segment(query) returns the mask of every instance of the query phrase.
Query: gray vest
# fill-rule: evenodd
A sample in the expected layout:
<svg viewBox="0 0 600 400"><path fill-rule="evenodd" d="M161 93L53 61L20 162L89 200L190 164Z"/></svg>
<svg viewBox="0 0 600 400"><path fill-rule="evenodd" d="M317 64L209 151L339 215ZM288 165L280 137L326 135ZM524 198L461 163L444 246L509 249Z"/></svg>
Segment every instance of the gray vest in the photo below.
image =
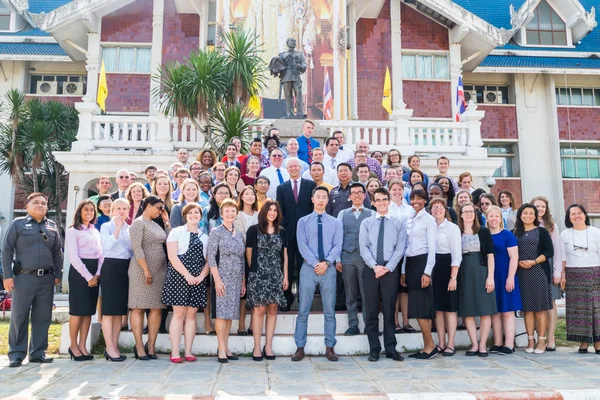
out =
<svg viewBox="0 0 600 400"><path fill-rule="evenodd" d="M354 252L359 250L359 233L361 222L373 214L367 209L363 209L362 213L356 219L350 207L349 211L344 211L343 224L344 228L343 243L343 251L350 253Z"/></svg>

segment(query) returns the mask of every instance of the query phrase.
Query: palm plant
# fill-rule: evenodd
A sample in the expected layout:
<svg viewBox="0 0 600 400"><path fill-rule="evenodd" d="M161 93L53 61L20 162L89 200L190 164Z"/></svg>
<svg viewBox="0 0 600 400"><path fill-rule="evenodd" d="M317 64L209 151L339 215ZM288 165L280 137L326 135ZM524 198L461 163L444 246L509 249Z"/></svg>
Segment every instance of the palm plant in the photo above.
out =
<svg viewBox="0 0 600 400"><path fill-rule="evenodd" d="M5 96L10 112L9 118L11 123L11 129L12 143L10 151L8 155L9 159L10 170L8 171L15 183L18 183L22 174L23 161L22 154L19 150L17 140L19 123L21 115L25 105L25 95L21 92L15 89L12 89L7 92Z"/></svg>
<svg viewBox="0 0 600 400"><path fill-rule="evenodd" d="M256 38L241 31L233 31L223 36L224 50L198 50L191 53L183 64L177 63L166 63L152 78L160 84L153 90L153 95L158 101L159 109L165 116L177 117L180 131L183 118L188 118L195 128L204 133L205 138L210 147L221 155L223 154L222 144L231 136L243 137L248 128L244 128L235 117L229 118L232 108L225 112L226 106L236 104L243 108L252 94L257 93L263 85L263 77L266 67L264 61L258 56L259 50L254 43ZM239 111L237 115L246 117L250 114ZM221 113L217 118L213 118L214 113ZM257 122L253 119L252 124Z"/></svg>
<svg viewBox="0 0 600 400"><path fill-rule="evenodd" d="M242 151L246 151L248 147L250 139L249 131L252 126L257 124L259 120L251 117L251 112L246 108L239 104L221 104L215 109L210 118L213 130L217 134L216 139L217 150L221 154L225 152L227 146L235 136L240 138L242 142Z"/></svg>

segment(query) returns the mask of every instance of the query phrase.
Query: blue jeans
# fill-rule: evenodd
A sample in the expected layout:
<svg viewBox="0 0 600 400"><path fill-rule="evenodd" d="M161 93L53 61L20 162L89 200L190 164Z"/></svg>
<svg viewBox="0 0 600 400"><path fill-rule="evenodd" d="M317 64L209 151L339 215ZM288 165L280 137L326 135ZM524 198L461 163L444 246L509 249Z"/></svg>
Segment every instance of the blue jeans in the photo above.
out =
<svg viewBox="0 0 600 400"><path fill-rule="evenodd" d="M296 322L294 337L297 347L305 347L307 340L308 317L312 304L317 286L319 287L324 313L324 327L325 345L328 347L334 347L337 341L335 337L336 333L335 300L336 302L336 271L333 265L329 266L323 275L319 276L314 272L314 268L306 263L303 263L300 273L299 302L299 310Z"/></svg>

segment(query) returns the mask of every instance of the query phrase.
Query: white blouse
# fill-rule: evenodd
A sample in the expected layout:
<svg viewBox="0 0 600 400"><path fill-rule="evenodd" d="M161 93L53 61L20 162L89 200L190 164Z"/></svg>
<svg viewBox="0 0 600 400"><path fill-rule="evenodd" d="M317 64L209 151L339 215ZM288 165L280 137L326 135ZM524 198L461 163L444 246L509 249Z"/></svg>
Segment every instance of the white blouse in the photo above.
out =
<svg viewBox="0 0 600 400"><path fill-rule="evenodd" d="M395 203L391 202L389 206L389 213L394 214L400 218L412 218L415 216L415 212L413 208L409 205L404 202L399 206Z"/></svg>
<svg viewBox="0 0 600 400"><path fill-rule="evenodd" d="M186 224L182 226L172 229L167 239L167 243L172 242L178 242L178 255L185 254L188 250L190 238L190 233ZM203 254L206 261L207 258L207 250L208 236L200 231L198 231L200 239L203 245Z"/></svg>
<svg viewBox="0 0 600 400"><path fill-rule="evenodd" d="M429 214L424 208L413 218L408 220L408 245L405 253L406 257L410 257L427 254L427 262L424 273L430 275L435 264L436 241L437 231L437 224L434 217ZM403 274L405 271L405 265L403 265Z"/></svg>
<svg viewBox="0 0 600 400"><path fill-rule="evenodd" d="M102 251L104 258L126 259L130 259L133 257L133 253L128 225L124 223L120 231L118 239L113 235L116 230L116 226L114 220L104 223L101 227L100 233L102 246Z"/></svg>
<svg viewBox="0 0 600 400"><path fill-rule="evenodd" d="M572 228L565 229L560 235L561 240L562 260L566 262L566 268L575 268L596 267L600 266L600 229L588 225L587 229L579 231Z"/></svg>
<svg viewBox="0 0 600 400"><path fill-rule="evenodd" d="M460 228L455 224L445 219L441 224L437 226L436 239L436 254L451 254L451 266L460 266L462 259L462 244Z"/></svg>
<svg viewBox="0 0 600 400"><path fill-rule="evenodd" d="M238 213L238 214L234 222L234 227L238 232L246 234L249 228L249 227L253 225L258 224L258 212L257 210L251 217L242 211Z"/></svg>

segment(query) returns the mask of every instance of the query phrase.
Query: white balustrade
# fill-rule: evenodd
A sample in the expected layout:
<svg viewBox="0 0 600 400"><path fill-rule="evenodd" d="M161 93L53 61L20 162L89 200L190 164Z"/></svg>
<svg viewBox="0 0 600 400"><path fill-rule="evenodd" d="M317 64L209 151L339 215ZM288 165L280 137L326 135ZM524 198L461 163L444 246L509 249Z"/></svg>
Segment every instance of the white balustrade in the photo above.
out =
<svg viewBox="0 0 600 400"><path fill-rule="evenodd" d="M158 127L158 121L155 117L133 116L120 116L94 115L92 118L92 141L95 148L136 149L143 149L152 148L153 143L156 139L156 135Z"/></svg>
<svg viewBox="0 0 600 400"><path fill-rule="evenodd" d="M183 119L181 126L181 132L177 118L172 118L170 126L171 128L171 138L175 148L185 148L189 150L204 148L205 141L205 137L203 132L195 127L195 125L187 118Z"/></svg>

